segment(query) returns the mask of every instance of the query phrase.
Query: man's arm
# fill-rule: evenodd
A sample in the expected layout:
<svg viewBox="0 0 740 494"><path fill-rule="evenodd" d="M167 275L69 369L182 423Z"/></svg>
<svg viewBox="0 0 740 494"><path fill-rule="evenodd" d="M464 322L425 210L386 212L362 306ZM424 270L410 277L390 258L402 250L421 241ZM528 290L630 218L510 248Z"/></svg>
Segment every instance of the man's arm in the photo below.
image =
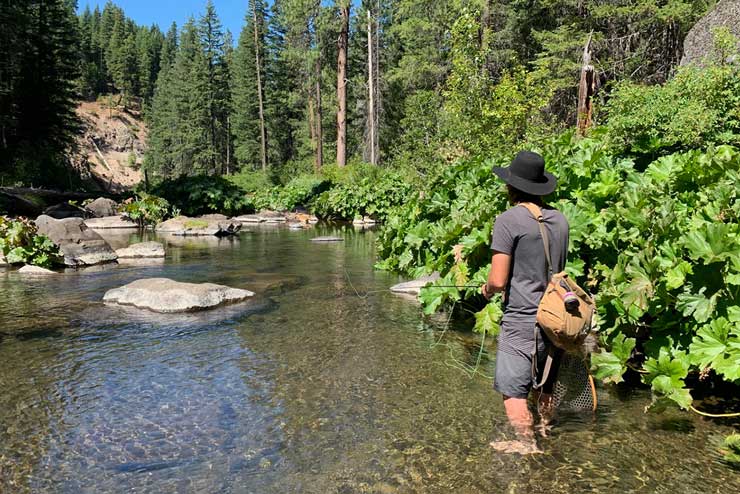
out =
<svg viewBox="0 0 740 494"><path fill-rule="evenodd" d="M500 292L505 289L509 279L511 256L502 252L494 251L492 258L491 266L486 283L481 288L481 292L486 299L490 299L494 293Z"/></svg>

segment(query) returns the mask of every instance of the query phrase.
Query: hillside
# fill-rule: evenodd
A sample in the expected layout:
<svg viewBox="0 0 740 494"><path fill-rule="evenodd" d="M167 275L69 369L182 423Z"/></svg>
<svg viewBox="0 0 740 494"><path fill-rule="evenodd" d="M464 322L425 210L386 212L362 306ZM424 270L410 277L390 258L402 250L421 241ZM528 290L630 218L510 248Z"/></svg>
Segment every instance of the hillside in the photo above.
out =
<svg viewBox="0 0 740 494"><path fill-rule="evenodd" d="M147 137L147 129L140 116L137 112L119 107L110 108L100 102L84 102L77 107L76 112L83 124L83 132L77 139L80 155L73 161L82 178L104 191L117 193L130 189L143 180L141 168Z"/></svg>

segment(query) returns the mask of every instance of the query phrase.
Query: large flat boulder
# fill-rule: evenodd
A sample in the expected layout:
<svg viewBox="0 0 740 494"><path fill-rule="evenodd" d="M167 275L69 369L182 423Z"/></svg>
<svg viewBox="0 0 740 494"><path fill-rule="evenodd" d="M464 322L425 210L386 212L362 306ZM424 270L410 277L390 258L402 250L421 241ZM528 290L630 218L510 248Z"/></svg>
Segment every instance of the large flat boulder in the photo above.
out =
<svg viewBox="0 0 740 494"><path fill-rule="evenodd" d="M178 216L157 225L155 230L160 233L169 233L174 235L191 236L223 236L236 234L241 230L242 224L240 221L213 219L208 217L191 218L183 216Z"/></svg>
<svg viewBox="0 0 740 494"><path fill-rule="evenodd" d="M165 258L165 249L163 244L156 242L142 242L140 243L133 244L128 247L116 250L116 253L119 259L159 258Z"/></svg>
<svg viewBox="0 0 740 494"><path fill-rule="evenodd" d="M37 218L35 222L39 232L50 238L60 249L64 257L64 263L68 266L83 266L111 262L117 260L117 255L108 243L98 234L87 227L81 218L67 218L59 220L43 215Z"/></svg>
<svg viewBox="0 0 740 494"><path fill-rule="evenodd" d="M84 207L94 218L101 218L114 216L118 216L118 204L111 199L101 197L96 199L86 206Z"/></svg>
<svg viewBox="0 0 740 494"><path fill-rule="evenodd" d="M92 229L99 230L124 229L138 229L138 224L126 216L107 216L105 217L91 218L84 221L87 227Z"/></svg>
<svg viewBox="0 0 740 494"><path fill-rule="evenodd" d="M210 309L223 304L240 302L254 296L253 292L210 283L199 284L178 282L167 278L149 278L137 280L122 287L107 291L103 298L104 302L122 305L128 305L157 312L168 313L186 312Z"/></svg>
<svg viewBox="0 0 740 494"><path fill-rule="evenodd" d="M234 221L238 221L244 223L261 223L266 220L257 214L249 214L247 215L243 215L232 218Z"/></svg>
<svg viewBox="0 0 740 494"><path fill-rule="evenodd" d="M395 285L390 288L391 292L396 293L412 295L419 295L422 288L440 279L440 273L435 272L430 275L421 277L414 280L401 283Z"/></svg>

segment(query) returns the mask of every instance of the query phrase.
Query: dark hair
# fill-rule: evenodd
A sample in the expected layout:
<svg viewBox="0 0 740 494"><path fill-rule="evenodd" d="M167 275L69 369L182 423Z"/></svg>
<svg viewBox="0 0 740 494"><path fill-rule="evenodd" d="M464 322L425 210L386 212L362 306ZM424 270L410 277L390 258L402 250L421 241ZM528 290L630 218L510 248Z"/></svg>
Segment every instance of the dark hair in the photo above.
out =
<svg viewBox="0 0 740 494"><path fill-rule="evenodd" d="M539 205L542 201L542 196L535 195L529 194L518 189L512 186L507 184L507 188L510 200L514 204L525 202L531 202Z"/></svg>

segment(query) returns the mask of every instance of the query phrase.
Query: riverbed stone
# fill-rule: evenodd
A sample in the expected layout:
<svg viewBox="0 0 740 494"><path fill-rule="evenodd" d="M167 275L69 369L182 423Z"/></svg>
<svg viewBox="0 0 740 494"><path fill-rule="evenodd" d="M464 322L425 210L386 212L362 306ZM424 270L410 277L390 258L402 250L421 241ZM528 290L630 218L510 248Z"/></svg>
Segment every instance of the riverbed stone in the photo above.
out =
<svg viewBox="0 0 740 494"><path fill-rule="evenodd" d="M344 238L332 236L323 236L319 237L316 237L311 239L312 242L319 243L344 242Z"/></svg>
<svg viewBox="0 0 740 494"><path fill-rule="evenodd" d="M261 223L265 221L265 219L256 214L250 214L246 215L242 215L232 218L233 221L238 221L244 223Z"/></svg>
<svg viewBox="0 0 740 494"><path fill-rule="evenodd" d="M92 229L99 230L124 229L136 229L140 226L127 216L121 215L119 216L110 216L95 218L91 218L84 221L87 227Z"/></svg>
<svg viewBox="0 0 740 494"><path fill-rule="evenodd" d="M85 208L93 217L98 218L110 217L118 215L118 204L114 200L107 198L101 197L96 199L86 206Z"/></svg>
<svg viewBox="0 0 740 494"><path fill-rule="evenodd" d="M116 253L106 241L98 234L87 226L81 218L67 218L58 220L46 215L41 215L35 221L39 233L47 236L59 247L64 257L64 263L68 266L83 266L111 262L117 259Z"/></svg>
<svg viewBox="0 0 740 494"><path fill-rule="evenodd" d="M161 258L165 257L165 249L162 243L150 241L152 242L144 242L133 244L128 247L116 250L119 259L157 258Z"/></svg>
<svg viewBox="0 0 740 494"><path fill-rule="evenodd" d="M437 271L430 275L421 277L410 281L400 283L395 285L390 288L390 292L396 293L414 295L420 295L420 290L429 284L434 282L440 279L440 275Z"/></svg>
<svg viewBox="0 0 740 494"><path fill-rule="evenodd" d="M258 213L259 217L263 219L264 222L271 223L285 223L287 220L286 216L282 213L274 211L268 210L263 210Z"/></svg>
<svg viewBox="0 0 740 494"><path fill-rule="evenodd" d="M58 273L38 266L29 265L25 265L19 269L18 273L25 275L34 276L41 276L54 275Z"/></svg>
<svg viewBox="0 0 740 494"><path fill-rule="evenodd" d="M113 289L106 292L103 298L104 302L122 305L129 305L158 312L167 313L186 312L210 309L223 304L240 302L256 295L251 291L210 283L184 283L165 278L147 278L137 280L122 287Z"/></svg>
<svg viewBox="0 0 740 494"><path fill-rule="evenodd" d="M174 235L189 236L224 236L237 234L241 229L242 225L241 221L211 219L206 217L191 218L184 216L178 216L157 225L156 231L162 233L170 233Z"/></svg>
<svg viewBox="0 0 740 494"><path fill-rule="evenodd" d="M370 217L366 216L363 217L354 219L353 221L353 225L360 226L369 226L374 225L376 224L376 220Z"/></svg>

